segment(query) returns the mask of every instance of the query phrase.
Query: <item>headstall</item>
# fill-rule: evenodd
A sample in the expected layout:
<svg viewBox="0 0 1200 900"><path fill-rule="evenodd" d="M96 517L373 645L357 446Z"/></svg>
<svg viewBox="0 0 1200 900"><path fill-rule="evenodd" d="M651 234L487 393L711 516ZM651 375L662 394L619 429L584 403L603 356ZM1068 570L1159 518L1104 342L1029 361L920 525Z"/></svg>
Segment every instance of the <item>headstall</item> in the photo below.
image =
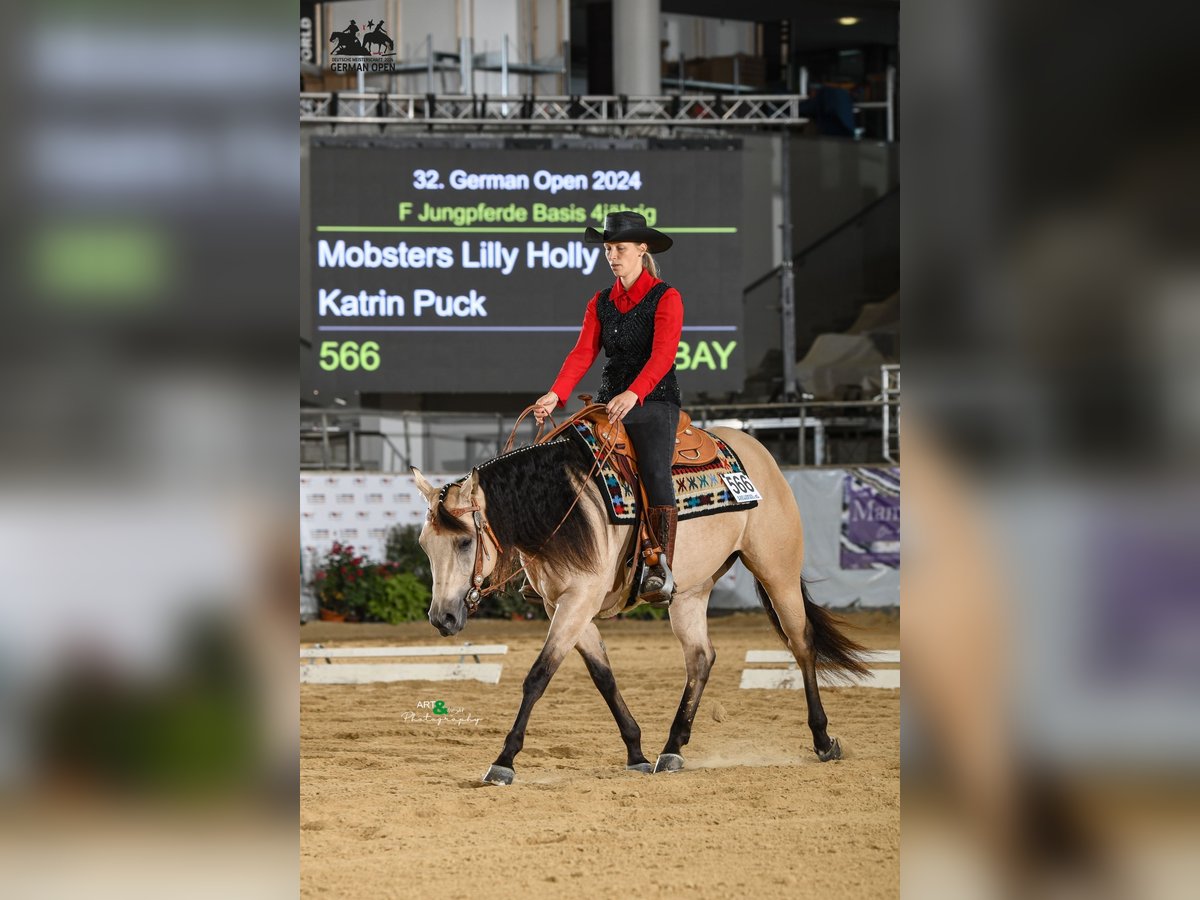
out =
<svg viewBox="0 0 1200 900"><path fill-rule="evenodd" d="M475 531L476 550L471 583L464 597L469 616L475 615L482 597L497 589L500 585L493 585L483 590L483 564L485 559L491 560L483 539L485 533L495 546L497 555L504 553L502 546L482 512L482 508L475 504L456 508L442 507L451 483L443 487L437 503L429 508L427 520L437 528L436 513L437 508L445 508L448 513L456 518L467 512L471 512Z"/></svg>

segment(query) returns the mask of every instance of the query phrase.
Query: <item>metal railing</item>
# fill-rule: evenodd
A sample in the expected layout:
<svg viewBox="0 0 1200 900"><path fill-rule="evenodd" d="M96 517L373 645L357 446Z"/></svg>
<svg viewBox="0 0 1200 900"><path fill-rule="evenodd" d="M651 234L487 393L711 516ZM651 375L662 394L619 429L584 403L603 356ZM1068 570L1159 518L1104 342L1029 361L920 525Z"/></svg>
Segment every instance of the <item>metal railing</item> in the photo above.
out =
<svg viewBox="0 0 1200 900"><path fill-rule="evenodd" d="M883 456L889 462L896 463L899 459L899 417L900 371L899 365L889 364L881 366L881 396L884 400L882 428Z"/></svg>
<svg viewBox="0 0 1200 900"><path fill-rule="evenodd" d="M818 466L851 462L858 463L896 462L888 453L882 425L889 406L898 406L898 398L887 398L880 395L866 400L807 400L754 404L690 404L688 410L694 422L705 428L724 426L744 431L763 441L781 464L793 463L802 466ZM857 433L859 442L878 446L878 456L869 451L852 459L835 459L830 451L831 437L839 431Z"/></svg>
<svg viewBox="0 0 1200 900"><path fill-rule="evenodd" d="M374 428L362 428L356 420L360 415L354 412L301 410L300 447L300 469L355 471L368 468L362 456L363 440L371 438L379 439L390 455L380 462L379 469L386 471L406 471L411 463L411 448L406 452L401 451L392 440L392 435Z"/></svg>
<svg viewBox="0 0 1200 900"><path fill-rule="evenodd" d="M412 464L435 471L448 471L470 467L497 455L516 418L495 413L422 412L341 407L334 409L300 409L300 469L393 472L406 472Z"/></svg>
<svg viewBox="0 0 1200 900"><path fill-rule="evenodd" d="M303 410L301 414L301 468L313 470L376 471L406 473L411 462L432 471L462 471L499 454L516 417L489 413L451 414L349 410ZM895 421L899 403L898 390L863 400L825 401L808 399L770 403L689 403L686 408L695 423L703 428L726 426L742 430L761 440L781 464L809 465L897 463L899 450L889 439L884 422ZM400 432L388 432L375 425L363 425L368 419L404 419ZM532 439L533 427L518 435L518 447ZM371 440L380 442L369 450Z"/></svg>

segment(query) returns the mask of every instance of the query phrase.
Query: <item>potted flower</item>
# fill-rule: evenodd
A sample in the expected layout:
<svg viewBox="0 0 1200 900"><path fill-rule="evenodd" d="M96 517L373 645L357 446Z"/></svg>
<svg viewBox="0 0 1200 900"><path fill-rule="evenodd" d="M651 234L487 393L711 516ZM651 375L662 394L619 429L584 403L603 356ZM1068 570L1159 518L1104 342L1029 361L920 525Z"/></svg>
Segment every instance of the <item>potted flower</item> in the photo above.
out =
<svg viewBox="0 0 1200 900"><path fill-rule="evenodd" d="M319 601L319 615L323 621L373 621L393 624L423 619L427 614L431 592L424 581L418 575L405 571L397 561L375 562L357 553L353 546L335 543L322 560L312 579L311 586Z"/></svg>
<svg viewBox="0 0 1200 900"><path fill-rule="evenodd" d="M361 607L363 598L362 594L365 581L364 559L356 554L353 546L335 542L314 576L312 587L319 600L319 615L323 621L344 621Z"/></svg>

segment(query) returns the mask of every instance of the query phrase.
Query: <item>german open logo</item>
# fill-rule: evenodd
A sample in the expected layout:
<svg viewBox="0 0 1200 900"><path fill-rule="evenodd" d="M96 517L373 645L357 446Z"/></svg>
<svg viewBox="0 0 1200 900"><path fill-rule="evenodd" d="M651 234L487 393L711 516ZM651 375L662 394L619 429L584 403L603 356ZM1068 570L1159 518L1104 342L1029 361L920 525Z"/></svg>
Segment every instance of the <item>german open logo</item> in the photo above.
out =
<svg viewBox="0 0 1200 900"><path fill-rule="evenodd" d="M355 20L351 19L346 29L332 33L330 40L332 44L330 66L334 73L362 72L367 73L392 73L396 71L394 42L384 27L384 19L377 24L373 20L369 20L365 29L360 28Z"/></svg>

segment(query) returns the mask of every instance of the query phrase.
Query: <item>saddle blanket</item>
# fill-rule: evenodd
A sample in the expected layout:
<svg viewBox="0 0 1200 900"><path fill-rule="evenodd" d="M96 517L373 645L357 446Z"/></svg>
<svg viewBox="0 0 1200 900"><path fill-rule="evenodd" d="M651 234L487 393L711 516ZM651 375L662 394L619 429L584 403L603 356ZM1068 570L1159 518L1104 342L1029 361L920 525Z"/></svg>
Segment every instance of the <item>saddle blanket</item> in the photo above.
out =
<svg viewBox="0 0 1200 900"><path fill-rule="evenodd" d="M696 466L673 465L677 508L680 520L724 512L757 507L758 499L738 499L730 489L723 475L735 476L734 485L749 482L739 458L734 450L711 432L707 432L719 448L717 457L711 464ZM614 524L636 525L638 493L634 485L629 484L610 461L605 461L594 477L597 485L609 501L607 505L610 519ZM595 460L603 454L600 445L589 426L577 421L565 433L572 434Z"/></svg>

